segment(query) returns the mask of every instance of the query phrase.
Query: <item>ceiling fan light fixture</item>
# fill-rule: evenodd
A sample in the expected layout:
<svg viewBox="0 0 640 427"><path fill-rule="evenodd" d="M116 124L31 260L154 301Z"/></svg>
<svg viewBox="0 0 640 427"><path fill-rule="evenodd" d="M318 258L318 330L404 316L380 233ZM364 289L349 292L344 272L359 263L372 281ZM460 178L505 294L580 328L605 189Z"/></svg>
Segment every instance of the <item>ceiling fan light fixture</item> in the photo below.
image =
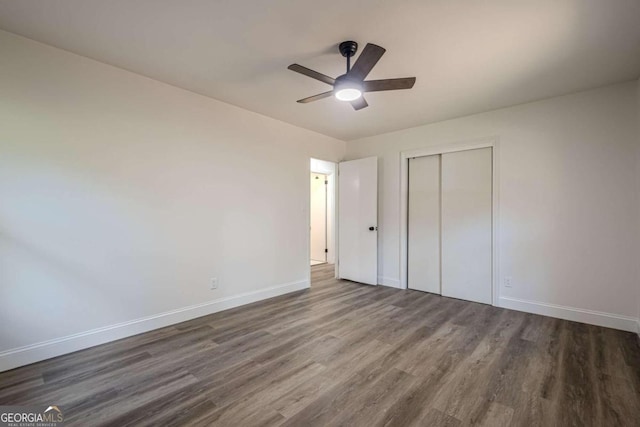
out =
<svg viewBox="0 0 640 427"><path fill-rule="evenodd" d="M338 100L343 101L352 101L357 99L361 97L363 93L359 90L355 88L344 88L346 89L341 89L337 91L336 90L335 96Z"/></svg>
<svg viewBox="0 0 640 427"><path fill-rule="evenodd" d="M334 88L334 95L338 100L343 101L354 101L362 96L362 85L355 81L336 81L336 84Z"/></svg>

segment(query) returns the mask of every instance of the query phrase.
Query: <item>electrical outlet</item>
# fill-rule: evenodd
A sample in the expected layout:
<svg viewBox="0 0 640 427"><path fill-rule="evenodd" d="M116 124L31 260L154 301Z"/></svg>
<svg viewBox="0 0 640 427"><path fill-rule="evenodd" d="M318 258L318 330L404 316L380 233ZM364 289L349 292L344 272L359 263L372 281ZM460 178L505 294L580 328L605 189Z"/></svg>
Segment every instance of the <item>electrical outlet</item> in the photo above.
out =
<svg viewBox="0 0 640 427"><path fill-rule="evenodd" d="M214 277L215 278L211 278L210 285L210 290L214 290L218 288L218 278Z"/></svg>
<svg viewBox="0 0 640 427"><path fill-rule="evenodd" d="M510 276L506 276L504 282L504 286L508 288L512 288L512 277Z"/></svg>

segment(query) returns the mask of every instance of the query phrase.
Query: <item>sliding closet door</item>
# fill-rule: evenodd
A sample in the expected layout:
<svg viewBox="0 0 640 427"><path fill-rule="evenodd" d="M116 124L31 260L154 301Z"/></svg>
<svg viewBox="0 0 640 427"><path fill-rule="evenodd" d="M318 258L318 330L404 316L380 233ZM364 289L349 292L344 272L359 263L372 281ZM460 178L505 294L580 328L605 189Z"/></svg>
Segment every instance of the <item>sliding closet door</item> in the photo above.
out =
<svg viewBox="0 0 640 427"><path fill-rule="evenodd" d="M440 294L440 155L413 158L409 160L408 235L408 288Z"/></svg>
<svg viewBox="0 0 640 427"><path fill-rule="evenodd" d="M442 295L456 298L490 304L492 301L492 148L477 149L443 154L441 159L442 241Z"/></svg>

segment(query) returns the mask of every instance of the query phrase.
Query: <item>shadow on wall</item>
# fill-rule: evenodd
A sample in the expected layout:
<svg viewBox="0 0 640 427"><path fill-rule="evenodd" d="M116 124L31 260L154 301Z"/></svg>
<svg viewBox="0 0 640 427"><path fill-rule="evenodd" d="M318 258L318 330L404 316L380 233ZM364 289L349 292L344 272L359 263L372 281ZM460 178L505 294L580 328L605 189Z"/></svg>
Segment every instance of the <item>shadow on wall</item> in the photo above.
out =
<svg viewBox="0 0 640 427"><path fill-rule="evenodd" d="M103 282L99 274L95 274L79 264L11 236L6 231L0 230L0 316L0 351L6 350L67 335L84 331L93 326L85 324L86 319L104 319L102 323L125 312L126 303L119 294L107 292L110 288L109 283ZM100 305L88 305L85 301L102 301Z"/></svg>

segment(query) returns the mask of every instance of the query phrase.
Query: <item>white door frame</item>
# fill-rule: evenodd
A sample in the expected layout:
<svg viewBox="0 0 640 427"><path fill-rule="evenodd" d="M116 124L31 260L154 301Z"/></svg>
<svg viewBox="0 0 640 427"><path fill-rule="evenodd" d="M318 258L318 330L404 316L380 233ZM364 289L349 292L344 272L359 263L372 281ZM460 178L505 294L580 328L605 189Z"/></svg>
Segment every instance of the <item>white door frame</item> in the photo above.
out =
<svg viewBox="0 0 640 427"><path fill-rule="evenodd" d="M492 305L499 306L499 194L499 142L498 137L489 137L480 139L450 143L405 151L400 152L400 288L408 289L408 280L407 276L408 266L408 176L409 171L408 162L410 158L421 157L488 147L492 147L492 160L493 164L492 173Z"/></svg>
<svg viewBox="0 0 640 427"><path fill-rule="evenodd" d="M320 173L333 177L334 186L333 203L333 213L327 213L333 215L333 228L332 232L334 251L334 277L338 278L338 263L339 252L338 231L339 225L338 220L339 176L338 165L339 161L327 160L321 159L317 157L307 157L307 163L308 173ZM309 262L310 258L310 198L310 185L307 185L307 195L305 208L306 216L306 236L307 264L308 270L307 279L309 284L311 284L311 267ZM318 160L334 164L334 170L332 171L320 168L311 168L311 160Z"/></svg>

